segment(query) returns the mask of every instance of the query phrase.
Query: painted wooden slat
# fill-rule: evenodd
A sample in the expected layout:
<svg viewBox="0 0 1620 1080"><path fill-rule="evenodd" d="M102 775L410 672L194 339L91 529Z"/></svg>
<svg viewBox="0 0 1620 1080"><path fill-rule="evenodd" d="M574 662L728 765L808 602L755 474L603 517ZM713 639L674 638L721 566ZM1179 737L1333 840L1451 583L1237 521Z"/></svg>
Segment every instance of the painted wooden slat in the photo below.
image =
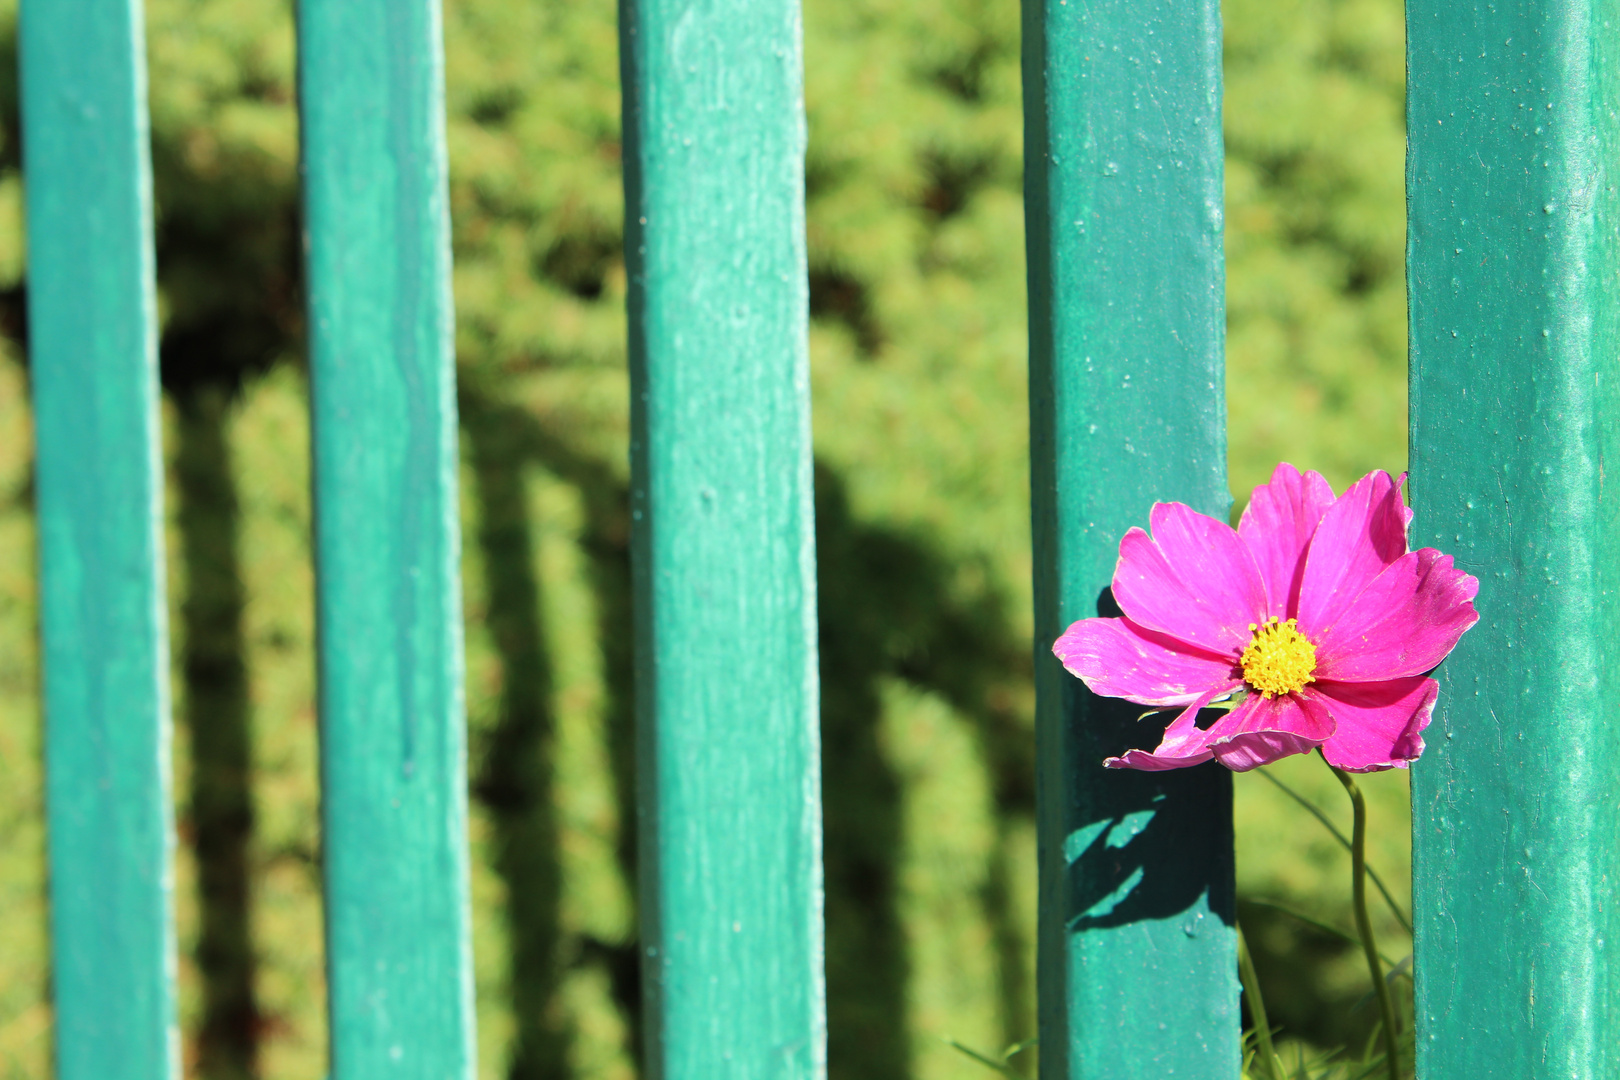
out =
<svg viewBox="0 0 1620 1080"><path fill-rule="evenodd" d="M135 0L30 0L21 8L20 45L28 240L29 358L36 431L52 943L57 1075L65 1080L92 1080L112 1076L159 1080L178 1075L172 909L168 664L163 570L150 173L141 5Z"/></svg>
<svg viewBox="0 0 1620 1080"><path fill-rule="evenodd" d="M807 361L807 291L803 207L804 116L797 0L626 0L621 14L632 381L633 552L635 565L642 921L648 1075L669 1080L814 1076L824 1073L818 695Z"/></svg>
<svg viewBox="0 0 1620 1080"><path fill-rule="evenodd" d="M304 169L316 509L324 857L333 1075L344 1079L470 1077L474 1062L468 895L465 740L457 485L457 451L440 10L437 0L303 0L299 7L300 95Z"/></svg>
<svg viewBox="0 0 1620 1080"><path fill-rule="evenodd" d="M1178 500L1223 518L1230 503L1225 480L1224 337L1220 22L1216 0L1024 0L1024 63L1038 761L1040 1056L1043 1077L1236 1077L1239 1063L1230 777L1215 764L1160 774L1103 770L1104 756L1157 741L1135 705L1093 697L1049 652L1055 637L1076 618L1115 613L1106 596L1123 532L1146 524L1152 502Z"/></svg>
<svg viewBox="0 0 1620 1080"><path fill-rule="evenodd" d="M1408 6L1409 256L1413 542L1442 548L1480 579L1480 621L1441 670L1442 688L1425 755L1413 770L1414 887L1419 1067L1426 1080L1620 1076L1620 901L1620 542L1620 279L1620 7L1606 0L1536 0L1512 5L1411 0Z"/></svg>

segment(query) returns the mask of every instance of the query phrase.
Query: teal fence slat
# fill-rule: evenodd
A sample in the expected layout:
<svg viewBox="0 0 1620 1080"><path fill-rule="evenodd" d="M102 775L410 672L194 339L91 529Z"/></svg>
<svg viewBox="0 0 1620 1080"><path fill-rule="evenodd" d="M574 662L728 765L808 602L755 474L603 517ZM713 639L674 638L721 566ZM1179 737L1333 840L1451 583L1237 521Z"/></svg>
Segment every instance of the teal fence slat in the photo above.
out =
<svg viewBox="0 0 1620 1080"><path fill-rule="evenodd" d="M807 363L807 294L803 207L804 118L797 0L721 0L700 6L674 0L626 0L621 9L631 333L633 515L636 598L641 880L648 1075L669 1080L817 1076L824 1072L817 662Z"/></svg>
<svg viewBox="0 0 1620 1080"><path fill-rule="evenodd" d="M162 1080L178 1075L171 903L168 661L162 547L150 176L141 6L136 0L27 0L20 15L21 88L27 185L29 356L36 431L52 941L57 1073L64 1080L97 1080L110 1076Z"/></svg>
<svg viewBox="0 0 1620 1080"><path fill-rule="evenodd" d="M474 1059L468 896L465 742L457 484L457 451L440 14L437 0L303 0L299 9L300 91L307 238L317 546L324 848L333 1075L345 1079L470 1077Z"/></svg>
<svg viewBox="0 0 1620 1080"><path fill-rule="evenodd" d="M1413 542L1443 548L1480 579L1479 621L1441 670L1442 689L1424 757L1413 769L1414 888L1419 1067L1426 1080L1620 1076L1620 987L1613 958L1620 943L1620 740L1620 354L1620 5L1604 0L1488 4L1409 0L1408 166Z"/></svg>
<svg viewBox="0 0 1620 1080"><path fill-rule="evenodd" d="M1219 517L1226 514L1220 23L1215 0L1024 0L1024 63L1038 761L1040 1055L1042 1076L1058 1078L1236 1077L1239 1065L1230 778L1217 764L1161 774L1103 770L1102 758L1144 744L1138 706L1091 696L1050 654L1050 645L1070 621L1099 614L1125 529L1145 523L1153 501L1179 500Z"/></svg>

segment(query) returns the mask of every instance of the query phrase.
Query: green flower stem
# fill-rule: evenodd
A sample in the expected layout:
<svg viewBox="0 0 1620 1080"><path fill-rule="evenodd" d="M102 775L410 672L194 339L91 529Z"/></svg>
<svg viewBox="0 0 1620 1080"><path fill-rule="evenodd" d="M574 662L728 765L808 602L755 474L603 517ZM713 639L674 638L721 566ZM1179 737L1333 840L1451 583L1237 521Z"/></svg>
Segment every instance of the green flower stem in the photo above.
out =
<svg viewBox="0 0 1620 1080"><path fill-rule="evenodd" d="M1258 1046L1258 1057L1263 1060L1266 1075L1273 1080L1285 1080L1280 1061L1277 1057L1273 1046L1270 1027L1253 961L1240 926L1237 932L1238 956L1240 980L1247 998L1256 1033Z"/></svg>
<svg viewBox="0 0 1620 1080"><path fill-rule="evenodd" d="M1351 846L1353 885L1353 903L1357 927L1382 1016L1383 1035L1389 1080L1401 1080L1397 1051L1398 1045L1394 1006L1383 972L1366 904L1366 866L1365 862L1366 812L1364 799L1351 775L1328 764L1330 768L1344 787L1351 801L1353 810L1353 829Z"/></svg>

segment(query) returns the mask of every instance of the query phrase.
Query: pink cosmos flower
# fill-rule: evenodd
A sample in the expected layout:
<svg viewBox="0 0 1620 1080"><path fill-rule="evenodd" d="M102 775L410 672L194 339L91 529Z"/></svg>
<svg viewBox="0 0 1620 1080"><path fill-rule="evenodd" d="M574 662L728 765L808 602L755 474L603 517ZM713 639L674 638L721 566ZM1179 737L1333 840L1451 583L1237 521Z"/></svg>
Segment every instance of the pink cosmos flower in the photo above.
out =
<svg viewBox="0 0 1620 1080"><path fill-rule="evenodd" d="M1135 749L1105 762L1108 767L1158 771L1192 766L1213 758L1237 772L1320 747L1330 764L1353 773L1404 767L1421 754L1439 685L1427 675L1479 618L1472 604L1479 582L1434 548L1409 552L1405 530L1412 513L1401 503L1400 480L1375 470L1336 498L1323 476L1282 463L1254 493L1237 529L1179 503L1155 503L1150 516L1152 535L1133 527L1122 539L1112 589L1124 617L1076 621L1055 643L1054 652L1093 692L1162 708L1182 707L1154 751ZM1199 727L1199 712L1215 703L1229 710L1212 725Z"/></svg>

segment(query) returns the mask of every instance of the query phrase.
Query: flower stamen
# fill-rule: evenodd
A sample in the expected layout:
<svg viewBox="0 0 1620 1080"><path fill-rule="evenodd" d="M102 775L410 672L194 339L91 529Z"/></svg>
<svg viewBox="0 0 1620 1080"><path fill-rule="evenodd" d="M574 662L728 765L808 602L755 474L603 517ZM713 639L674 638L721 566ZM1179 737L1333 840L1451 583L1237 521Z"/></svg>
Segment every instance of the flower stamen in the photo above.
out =
<svg viewBox="0 0 1620 1080"><path fill-rule="evenodd" d="M1284 622L1273 616L1260 625L1250 624L1253 638L1240 657L1244 680L1265 699L1298 691L1314 680L1316 657L1314 644L1298 630L1296 620L1291 618Z"/></svg>

